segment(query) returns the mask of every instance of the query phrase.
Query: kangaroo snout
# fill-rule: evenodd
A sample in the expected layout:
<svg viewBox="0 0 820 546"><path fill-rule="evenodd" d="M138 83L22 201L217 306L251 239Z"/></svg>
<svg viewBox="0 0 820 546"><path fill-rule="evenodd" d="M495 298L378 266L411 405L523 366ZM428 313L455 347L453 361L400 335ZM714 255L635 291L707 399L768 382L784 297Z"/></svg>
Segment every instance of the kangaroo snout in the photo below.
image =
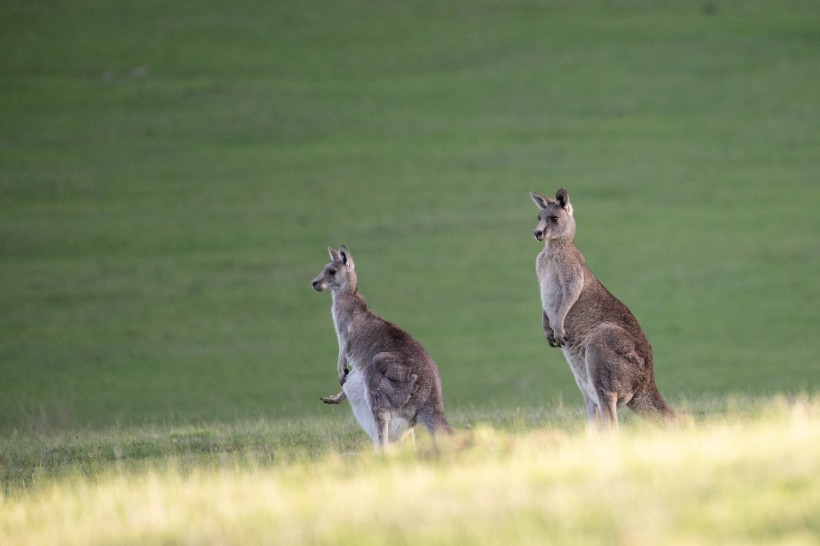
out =
<svg viewBox="0 0 820 546"><path fill-rule="evenodd" d="M539 241L543 241L544 236L544 232L542 230L536 229L534 232L534 237Z"/></svg>
<svg viewBox="0 0 820 546"><path fill-rule="evenodd" d="M319 292L323 291L322 288L321 283L319 279L314 279L311 284L313 289Z"/></svg>

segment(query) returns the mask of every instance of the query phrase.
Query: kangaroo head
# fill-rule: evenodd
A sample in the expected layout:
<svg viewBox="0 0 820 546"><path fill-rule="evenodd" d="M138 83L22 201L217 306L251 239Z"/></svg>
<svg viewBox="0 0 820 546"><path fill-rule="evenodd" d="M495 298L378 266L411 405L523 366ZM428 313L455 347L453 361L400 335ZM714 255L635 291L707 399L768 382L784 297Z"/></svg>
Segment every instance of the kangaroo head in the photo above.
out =
<svg viewBox="0 0 820 546"><path fill-rule="evenodd" d="M329 290L334 292L341 290L349 290L353 292L357 291L357 276L353 259L345 245L341 245L338 251L328 246L328 251L331 261L325 266L321 272L312 282L312 286L315 290L320 292Z"/></svg>
<svg viewBox="0 0 820 546"><path fill-rule="evenodd" d="M558 190L554 200L534 192L529 193L531 197L540 210L538 217L538 224L534 231L535 238L539 241L569 238L571 241L574 236L576 226L573 214L573 208L570 203L567 191L563 188Z"/></svg>

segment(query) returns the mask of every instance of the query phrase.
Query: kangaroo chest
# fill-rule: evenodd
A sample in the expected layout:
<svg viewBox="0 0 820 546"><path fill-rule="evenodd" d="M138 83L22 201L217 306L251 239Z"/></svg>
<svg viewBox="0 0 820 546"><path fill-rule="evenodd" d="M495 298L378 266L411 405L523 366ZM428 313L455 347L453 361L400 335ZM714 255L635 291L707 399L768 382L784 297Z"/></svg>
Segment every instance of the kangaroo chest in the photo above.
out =
<svg viewBox="0 0 820 546"><path fill-rule="evenodd" d="M540 292L542 304L542 308L546 313L551 322L557 317L557 313L563 298L563 287L561 278L558 269L552 260L543 253L539 255L537 262L537 273L540 286Z"/></svg>
<svg viewBox="0 0 820 546"><path fill-rule="evenodd" d="M353 344L354 328L352 317L348 314L343 316L339 311L334 300L332 311L332 317L340 349L340 351L344 353L349 365L354 368L356 364L355 355L351 354L351 348Z"/></svg>

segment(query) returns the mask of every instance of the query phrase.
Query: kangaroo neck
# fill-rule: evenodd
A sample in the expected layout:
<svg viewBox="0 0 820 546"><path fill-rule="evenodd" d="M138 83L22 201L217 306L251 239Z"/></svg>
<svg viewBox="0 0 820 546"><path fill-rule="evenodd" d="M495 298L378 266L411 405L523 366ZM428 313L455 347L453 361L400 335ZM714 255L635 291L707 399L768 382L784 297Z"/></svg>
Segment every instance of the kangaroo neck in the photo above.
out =
<svg viewBox="0 0 820 546"><path fill-rule="evenodd" d="M356 291L346 287L346 289L339 290L332 292L333 305L332 308L334 316L338 322L343 322L358 310L364 310L368 307L363 297Z"/></svg>
<svg viewBox="0 0 820 546"><path fill-rule="evenodd" d="M556 239L547 239L545 242L545 249L547 253L559 253L566 249L574 247L574 237L570 236L571 237L564 237Z"/></svg>

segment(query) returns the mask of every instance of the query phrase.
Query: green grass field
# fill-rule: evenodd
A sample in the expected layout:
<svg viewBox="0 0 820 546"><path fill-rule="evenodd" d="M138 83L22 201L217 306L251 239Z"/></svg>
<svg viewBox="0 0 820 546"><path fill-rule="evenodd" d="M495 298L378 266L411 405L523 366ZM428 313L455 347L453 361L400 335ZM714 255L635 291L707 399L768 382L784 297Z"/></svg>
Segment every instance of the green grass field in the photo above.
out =
<svg viewBox="0 0 820 546"><path fill-rule="evenodd" d="M783 428L782 444L816 453L817 441L794 441L792 409L761 418L757 410L727 411L737 399L747 408L772 405L772 397L815 397L820 383L820 183L820 12L814 2L648 1L385 2L343 1L195 3L10 0L0 4L0 464L5 519L0 532L35 543L53 531L26 526L31 513L48 517L50 490L75 507L112 487L125 504L144 476L177 484L165 502L179 502L195 476L214 486L238 464L237 484L250 477L288 495L306 466L317 464L317 481L346 463L338 454L369 449L346 407L324 407L317 398L336 392L336 346L328 295L312 292L309 282L327 261L326 246L346 243L356 259L362 291L375 311L410 331L437 358L451 420L463 430L483 421L513 455L488 455L502 469L516 462L516 433L529 452L557 433L557 454L594 449L585 437L582 400L560 351L549 350L541 332L534 259L541 246L531 237L537 211L526 193L568 187L578 224L577 244L602 282L634 311L653 346L658 387L671 402L704 423L682 439L644 429L628 415L620 449L628 460L632 441L704 446L696 457L709 471L709 440L727 426L763 444ZM449 471L487 451L478 440L472 448L454 448L456 463L425 468L424 457L375 464L385 473L395 464L446 484ZM774 450L747 464L811 508L818 500L778 472ZM811 544L818 530L794 522L732 537ZM307 507L288 532L303 542L328 542L339 521L312 535L303 522L314 515ZM129 535L133 522L123 525L122 542L197 543L198 534ZM654 475L638 464L581 484L592 494L607 481ZM660 535L691 542L676 529L706 530L695 516L658 526ZM536 540L556 528L524 512ZM670 491L696 504L712 490L695 488ZM447 536L410 534L407 539L447 543ZM486 520L487 513L467 503L463 516ZM580 470L568 468L560 487L582 478ZM715 498L729 500L748 491L731 487ZM210 492L191 491L192 511ZM105 533L79 543L116 543ZM386 500L374 494L359 516ZM581 522L554 535L570 538ZM673 465L662 472L690 472L693 468ZM248 537L227 530L226 542ZM816 424L816 399L806 428ZM623 501L643 502L620 489Z"/></svg>
<svg viewBox="0 0 820 546"><path fill-rule="evenodd" d="M579 224L577 242L598 277L634 310L654 347L660 388L673 400L736 393L814 392L820 378L817 304L820 300L819 156L820 15L811 2L717 2L712 6L642 2L519 3L415 2L198 3L190 8L159 2L77 2L56 4L11 1L0 7L4 43L0 64L0 243L0 431L213 419L286 418L330 412L316 400L334 389L336 343L329 315L330 297L313 293L308 283L326 261L326 246L347 243L358 262L362 291L376 311L410 331L427 346L440 365L448 407L544 405L580 399L560 352L547 350L540 331L534 258L540 247L531 235L537 213L526 192L569 188Z"/></svg>

